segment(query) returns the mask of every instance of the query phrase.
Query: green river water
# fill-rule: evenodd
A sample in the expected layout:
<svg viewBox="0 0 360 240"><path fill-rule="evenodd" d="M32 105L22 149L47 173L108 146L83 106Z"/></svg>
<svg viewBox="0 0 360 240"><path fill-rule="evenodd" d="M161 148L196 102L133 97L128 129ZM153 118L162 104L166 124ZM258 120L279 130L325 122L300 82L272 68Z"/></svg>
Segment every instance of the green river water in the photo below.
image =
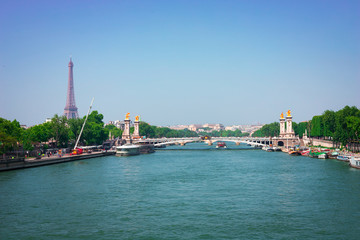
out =
<svg viewBox="0 0 360 240"><path fill-rule="evenodd" d="M202 144L191 144L184 147L177 146L171 148L183 150L159 151L153 154L125 157L110 156L16 171L0 172L0 239L360 239L360 170L350 168L347 163L329 159L325 160L292 156L279 152L270 153L260 150L233 150L227 149L217 150ZM229 144L233 149L237 146Z"/></svg>

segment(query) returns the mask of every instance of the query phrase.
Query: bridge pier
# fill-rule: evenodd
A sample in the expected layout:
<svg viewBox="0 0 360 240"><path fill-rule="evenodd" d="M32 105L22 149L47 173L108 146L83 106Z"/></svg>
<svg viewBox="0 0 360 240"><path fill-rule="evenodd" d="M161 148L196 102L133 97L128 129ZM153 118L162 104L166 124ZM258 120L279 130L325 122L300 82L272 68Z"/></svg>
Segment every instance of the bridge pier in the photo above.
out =
<svg viewBox="0 0 360 240"><path fill-rule="evenodd" d="M236 142L236 145L239 146L240 144L240 142Z"/></svg>

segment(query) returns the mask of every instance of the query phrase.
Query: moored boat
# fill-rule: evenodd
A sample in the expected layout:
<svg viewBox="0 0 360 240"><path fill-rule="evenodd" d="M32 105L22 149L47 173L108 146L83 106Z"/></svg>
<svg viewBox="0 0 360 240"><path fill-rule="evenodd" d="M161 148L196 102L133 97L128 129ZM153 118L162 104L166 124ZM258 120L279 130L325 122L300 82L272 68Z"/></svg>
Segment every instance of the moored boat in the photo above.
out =
<svg viewBox="0 0 360 240"><path fill-rule="evenodd" d="M273 147L274 151L281 152L283 150L279 147L274 147L274 149Z"/></svg>
<svg viewBox="0 0 360 240"><path fill-rule="evenodd" d="M274 152L274 148L268 146L264 146L263 148L262 146L262 150L269 152Z"/></svg>
<svg viewBox="0 0 360 240"><path fill-rule="evenodd" d="M326 155L326 153L319 150L310 150L309 155L310 157L315 158L319 158L319 156L324 154ZM325 157L321 156L320 158L324 158Z"/></svg>
<svg viewBox="0 0 360 240"><path fill-rule="evenodd" d="M154 153L155 152L154 147L154 145L152 144L144 144L140 145L140 152L141 154L145 154Z"/></svg>
<svg viewBox="0 0 360 240"><path fill-rule="evenodd" d="M318 156L319 159L327 159L328 157L329 156L325 153L320 153Z"/></svg>
<svg viewBox="0 0 360 240"><path fill-rule="evenodd" d="M310 150L305 150L301 152L301 155L304 156L309 156Z"/></svg>
<svg viewBox="0 0 360 240"><path fill-rule="evenodd" d="M352 156L343 155L339 155L338 157L337 155L337 160L342 161L349 162L351 157Z"/></svg>
<svg viewBox="0 0 360 240"><path fill-rule="evenodd" d="M216 148L227 148L227 147L225 142L218 142Z"/></svg>
<svg viewBox="0 0 360 240"><path fill-rule="evenodd" d="M328 154L329 158L336 159L339 155L339 153L335 151L333 152L332 152Z"/></svg>
<svg viewBox="0 0 360 240"><path fill-rule="evenodd" d="M301 155L301 152L296 150L291 150L287 153L290 155L299 156Z"/></svg>
<svg viewBox="0 0 360 240"><path fill-rule="evenodd" d="M360 157L351 156L350 161L349 159L350 163L349 165L352 167L360 169Z"/></svg>
<svg viewBox="0 0 360 240"><path fill-rule="evenodd" d="M118 146L116 149L116 156L126 156L139 155L140 153L140 147L142 146L130 144L124 144L126 145Z"/></svg>

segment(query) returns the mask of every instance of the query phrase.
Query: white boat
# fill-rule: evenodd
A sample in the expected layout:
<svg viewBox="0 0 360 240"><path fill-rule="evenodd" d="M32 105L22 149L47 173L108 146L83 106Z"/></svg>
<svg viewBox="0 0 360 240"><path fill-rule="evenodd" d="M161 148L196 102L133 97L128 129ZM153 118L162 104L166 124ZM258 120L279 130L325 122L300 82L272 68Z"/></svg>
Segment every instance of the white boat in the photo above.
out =
<svg viewBox="0 0 360 240"><path fill-rule="evenodd" d="M323 154L319 154L318 157L320 159L326 159L327 157L326 153L321 153Z"/></svg>
<svg viewBox="0 0 360 240"><path fill-rule="evenodd" d="M275 151L274 148L266 146L265 146L261 149L268 152L274 152Z"/></svg>
<svg viewBox="0 0 360 240"><path fill-rule="evenodd" d="M118 146L116 149L116 156L126 156L139 155L140 153L140 146L138 145L128 144L124 144L126 145Z"/></svg>
<svg viewBox="0 0 360 240"><path fill-rule="evenodd" d="M360 169L360 157L357 157L351 156L350 160L350 164L348 164L352 167Z"/></svg>
<svg viewBox="0 0 360 240"><path fill-rule="evenodd" d="M351 157L352 156L342 155L338 155L337 158L337 160L342 161L349 162Z"/></svg>

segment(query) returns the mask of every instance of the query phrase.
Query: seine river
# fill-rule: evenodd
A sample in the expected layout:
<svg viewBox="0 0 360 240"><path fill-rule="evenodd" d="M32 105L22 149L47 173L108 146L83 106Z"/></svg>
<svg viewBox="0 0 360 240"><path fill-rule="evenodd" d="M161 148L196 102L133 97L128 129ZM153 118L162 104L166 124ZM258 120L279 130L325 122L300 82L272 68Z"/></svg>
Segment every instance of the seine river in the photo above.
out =
<svg viewBox="0 0 360 240"><path fill-rule="evenodd" d="M0 239L360 239L360 171L351 168L345 163L334 160L324 160L292 156L279 152L270 153L259 150L214 150L158 151L154 154L129 157L121 157L112 156L22 170L0 172ZM194 144L177 149L208 148L205 144Z"/></svg>

